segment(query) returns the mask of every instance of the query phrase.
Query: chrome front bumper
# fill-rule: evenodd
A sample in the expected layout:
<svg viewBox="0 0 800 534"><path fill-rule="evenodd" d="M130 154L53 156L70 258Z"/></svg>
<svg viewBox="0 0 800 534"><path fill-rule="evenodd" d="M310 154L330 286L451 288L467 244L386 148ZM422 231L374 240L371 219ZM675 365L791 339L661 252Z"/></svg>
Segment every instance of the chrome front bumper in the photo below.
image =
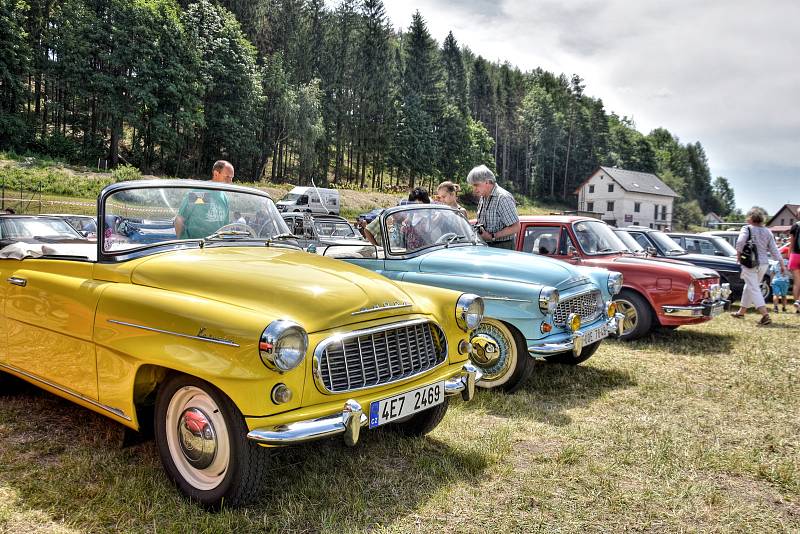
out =
<svg viewBox="0 0 800 534"><path fill-rule="evenodd" d="M670 306L668 305L662 306L662 310L665 315L672 317L684 317L691 318L714 317L720 314L729 307L730 303L726 300L720 300L712 303L690 306Z"/></svg>
<svg viewBox="0 0 800 534"><path fill-rule="evenodd" d="M299 444L343 434L345 443L352 446L358 442L361 427L367 425L368 417L359 403L352 399L345 401L343 411L322 418L295 422L290 424L258 428L251 431L246 435L248 439L257 443L270 446L283 446ZM481 372L471 364L467 363L458 375L445 381L445 396L460 394L465 401L471 400L474 395L476 382L481 378Z"/></svg>
<svg viewBox="0 0 800 534"><path fill-rule="evenodd" d="M583 349L584 343L584 332L579 331L571 334L570 338L565 341L557 343L539 343L528 346L528 351L531 356L539 358L563 353L572 351L575 356L579 356ZM612 317L607 319L605 324L609 331L609 334L618 335L622 335L623 327L624 315L619 313Z"/></svg>

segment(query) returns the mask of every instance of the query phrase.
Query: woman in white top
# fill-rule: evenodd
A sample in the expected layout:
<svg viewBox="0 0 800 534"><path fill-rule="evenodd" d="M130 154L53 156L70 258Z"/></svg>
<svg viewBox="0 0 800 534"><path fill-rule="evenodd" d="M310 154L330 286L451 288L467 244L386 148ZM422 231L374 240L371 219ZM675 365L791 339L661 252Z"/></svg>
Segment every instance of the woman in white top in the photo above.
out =
<svg viewBox="0 0 800 534"><path fill-rule="evenodd" d="M731 315L735 318L743 318L748 308L752 306L758 309L762 317L757 324L763 326L771 323L766 304L760 290L760 284L769 267L769 256L780 263L781 272L785 273L785 269L772 232L764 226L765 213L759 208L752 208L748 213L747 219L748 225L742 227L736 243L736 248L740 255L748 240L752 239L757 251L758 265L752 268L741 266L741 277L745 282L739 310Z"/></svg>

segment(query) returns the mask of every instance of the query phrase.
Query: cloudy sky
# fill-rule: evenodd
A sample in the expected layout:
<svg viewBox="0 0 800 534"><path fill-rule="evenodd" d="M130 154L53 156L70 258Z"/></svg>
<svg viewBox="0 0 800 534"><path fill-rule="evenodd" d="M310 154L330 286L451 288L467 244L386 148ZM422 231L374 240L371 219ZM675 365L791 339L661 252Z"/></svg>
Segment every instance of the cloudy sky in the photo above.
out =
<svg viewBox="0 0 800 534"><path fill-rule="evenodd" d="M707 153L713 176L727 176L736 191L737 204L744 209L761 204L772 214L785 202L800 203L800 39L800 3L796 0L671 0L478 0L458 1L436 0L384 0L388 16L395 27L407 29L414 11L419 9L439 44L451 29L459 43L490 60L508 61L524 70L540 67L557 73L578 74L585 80L587 94L601 98L607 110L631 117L644 134L657 127L665 127L684 143L700 141Z"/></svg>

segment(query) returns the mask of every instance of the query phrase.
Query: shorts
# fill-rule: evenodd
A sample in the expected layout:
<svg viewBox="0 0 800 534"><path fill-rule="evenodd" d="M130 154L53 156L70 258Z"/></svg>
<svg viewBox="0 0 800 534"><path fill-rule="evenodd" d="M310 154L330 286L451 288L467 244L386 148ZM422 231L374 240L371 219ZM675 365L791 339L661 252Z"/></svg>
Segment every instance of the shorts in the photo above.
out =
<svg viewBox="0 0 800 534"><path fill-rule="evenodd" d="M788 291L789 284L788 280L776 280L771 282L771 286L772 290L774 296L782 297L787 295Z"/></svg>
<svg viewBox="0 0 800 534"><path fill-rule="evenodd" d="M790 255L788 268L791 270L800 270L800 254L794 253Z"/></svg>

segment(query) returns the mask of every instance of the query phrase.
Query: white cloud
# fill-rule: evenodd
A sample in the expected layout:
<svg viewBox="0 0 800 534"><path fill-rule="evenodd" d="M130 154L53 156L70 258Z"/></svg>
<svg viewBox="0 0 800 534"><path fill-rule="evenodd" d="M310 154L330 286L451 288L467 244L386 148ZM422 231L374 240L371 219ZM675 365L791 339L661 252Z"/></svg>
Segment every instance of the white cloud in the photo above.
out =
<svg viewBox="0 0 800 534"><path fill-rule="evenodd" d="M560 73L581 75L585 80L587 94L602 98L607 110L632 117L643 132L663 126L686 142L702 142L715 175L724 172L734 185L740 205L781 203L787 199L767 198L771 189L782 190L794 172L794 188L800 192L800 111L795 101L800 93L799 47L796 28L800 15L800 2L785 0L762 2L746 0L715 1L578 0L567 2L536 0L461 1L425 0L411 4L400 0L386 2L387 13L396 27L408 28L413 12L419 8L433 36L441 42L451 29L459 43L490 60L508 61L526 71L538 67ZM761 190L751 190L749 183L757 178L762 185Z"/></svg>

